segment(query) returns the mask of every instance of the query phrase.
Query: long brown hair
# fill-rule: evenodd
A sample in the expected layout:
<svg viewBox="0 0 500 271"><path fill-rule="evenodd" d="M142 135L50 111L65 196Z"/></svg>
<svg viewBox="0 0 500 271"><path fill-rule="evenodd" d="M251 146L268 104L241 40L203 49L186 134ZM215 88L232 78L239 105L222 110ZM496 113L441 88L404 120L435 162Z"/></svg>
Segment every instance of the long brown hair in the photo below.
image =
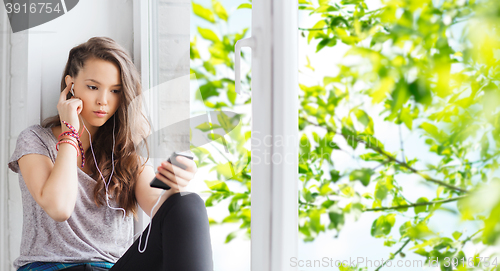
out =
<svg viewBox="0 0 500 271"><path fill-rule="evenodd" d="M92 144L94 151L95 157L106 183L112 171L111 154L113 143L113 118L115 118L115 137L114 160L115 164L112 178L109 182L108 192L115 199L119 206L125 209L127 216L131 211L136 217L137 211L137 200L135 196L135 186L141 169L149 158L149 150L146 139L151 127L149 122L142 112L139 96L142 92L140 81L140 75L125 49L108 37L94 37L70 50L68 60L61 81L61 92L67 87L65 77L69 75L75 78L89 58L97 58L115 63L119 68L121 77L122 89L121 103L114 115L100 127L92 138ZM96 176L97 183L94 189L94 200L97 206L105 205L105 185L95 166L94 160L90 148L85 153L86 162L90 165L92 176ZM61 125L60 115L56 115L45 119L40 126L47 128ZM137 152L135 143L139 141L144 144L147 151L147 158L142 165L141 158ZM139 134L139 140L136 139Z"/></svg>

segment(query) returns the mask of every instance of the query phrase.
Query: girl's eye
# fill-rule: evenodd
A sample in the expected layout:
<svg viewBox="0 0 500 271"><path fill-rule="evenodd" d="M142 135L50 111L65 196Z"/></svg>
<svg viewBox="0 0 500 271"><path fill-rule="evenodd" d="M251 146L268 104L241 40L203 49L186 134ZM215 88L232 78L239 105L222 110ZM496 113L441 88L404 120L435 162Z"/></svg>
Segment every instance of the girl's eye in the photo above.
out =
<svg viewBox="0 0 500 271"><path fill-rule="evenodd" d="M116 93L120 93L122 91L118 90L113 90L115 94Z"/></svg>
<svg viewBox="0 0 500 271"><path fill-rule="evenodd" d="M93 90L96 89L97 89L97 87L89 85L87 87Z"/></svg>

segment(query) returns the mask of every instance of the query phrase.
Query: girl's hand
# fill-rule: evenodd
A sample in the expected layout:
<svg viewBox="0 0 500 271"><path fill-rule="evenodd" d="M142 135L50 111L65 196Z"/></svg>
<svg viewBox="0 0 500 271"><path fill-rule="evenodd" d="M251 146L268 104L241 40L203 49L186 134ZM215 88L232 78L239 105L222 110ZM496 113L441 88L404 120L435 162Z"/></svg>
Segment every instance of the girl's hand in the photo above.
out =
<svg viewBox="0 0 500 271"><path fill-rule="evenodd" d="M59 114L61 122L62 132L66 131L70 131L70 129L66 127L66 125L62 123L63 120L67 122L73 126L79 132L79 126L80 122L78 116L81 112L83 108L83 104L82 100L73 96L69 99L66 98L71 88L72 83L67 85L67 87L61 92L59 100L57 107Z"/></svg>
<svg viewBox="0 0 500 271"><path fill-rule="evenodd" d="M196 163L192 160L182 156L177 156L175 159L180 163L187 167L183 169L174 165L167 161L162 162L160 166L157 168L158 172L157 171L156 177L168 185L176 192L182 192L186 191L186 186L188 185L189 181L193 179L197 169Z"/></svg>

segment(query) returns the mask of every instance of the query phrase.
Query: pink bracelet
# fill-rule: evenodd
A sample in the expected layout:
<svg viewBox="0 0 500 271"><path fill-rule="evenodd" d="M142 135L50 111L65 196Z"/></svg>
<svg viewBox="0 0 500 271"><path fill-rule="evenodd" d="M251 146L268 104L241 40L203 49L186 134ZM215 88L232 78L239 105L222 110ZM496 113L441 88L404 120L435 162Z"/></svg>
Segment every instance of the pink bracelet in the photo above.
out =
<svg viewBox="0 0 500 271"><path fill-rule="evenodd" d="M75 142L75 139L71 137L67 136L64 136L58 141L61 142L64 140L68 140L71 141L76 148L77 150L77 154L78 152L77 156L79 156L81 154L81 150L76 146L78 146L78 142ZM57 145L56 148L57 150Z"/></svg>
<svg viewBox="0 0 500 271"><path fill-rule="evenodd" d="M79 156L79 152L77 147L73 141L67 140L61 140L63 141L59 141L56 145L56 149L58 152L58 145L62 143L68 143L70 144L76 149L77 153L77 157Z"/></svg>
<svg viewBox="0 0 500 271"><path fill-rule="evenodd" d="M80 140L80 136L74 127L66 121L62 120L62 122L72 131L67 131L60 134L59 137L61 137L61 135L69 135L76 139L78 143L79 149L80 147L80 152L82 156L82 161L81 168L83 168L85 163L85 157L84 150L82 144Z"/></svg>

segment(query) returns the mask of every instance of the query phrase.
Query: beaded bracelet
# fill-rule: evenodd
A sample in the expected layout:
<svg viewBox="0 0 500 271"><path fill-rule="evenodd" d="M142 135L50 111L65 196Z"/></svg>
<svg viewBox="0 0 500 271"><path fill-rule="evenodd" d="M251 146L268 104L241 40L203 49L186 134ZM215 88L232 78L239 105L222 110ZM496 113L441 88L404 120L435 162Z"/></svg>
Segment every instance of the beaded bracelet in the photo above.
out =
<svg viewBox="0 0 500 271"><path fill-rule="evenodd" d="M67 140L61 140L63 141L59 141L56 145L56 149L58 152L58 145L62 143L68 143L70 144L76 149L77 153L77 157L79 156L79 152L77 147L75 143L73 141Z"/></svg>
<svg viewBox="0 0 500 271"><path fill-rule="evenodd" d="M77 130L70 124L67 122L63 120L61 121L74 133L78 135L79 138L81 136L79 135Z"/></svg>
<svg viewBox="0 0 500 271"><path fill-rule="evenodd" d="M68 131L61 134L67 135L66 134L71 136L75 138L77 141L80 148L81 153L82 157L82 161L81 168L83 168L85 163L85 157L83 148L82 144L80 140L80 135L79 135L77 130L70 124L67 122L63 120L61 121L70 129L72 133L71 133Z"/></svg>
<svg viewBox="0 0 500 271"><path fill-rule="evenodd" d="M58 136L58 138L59 140L65 137L69 137L68 136L75 139L75 140L79 141L79 138L77 134L76 136L73 132L69 131L67 131L62 133Z"/></svg>

